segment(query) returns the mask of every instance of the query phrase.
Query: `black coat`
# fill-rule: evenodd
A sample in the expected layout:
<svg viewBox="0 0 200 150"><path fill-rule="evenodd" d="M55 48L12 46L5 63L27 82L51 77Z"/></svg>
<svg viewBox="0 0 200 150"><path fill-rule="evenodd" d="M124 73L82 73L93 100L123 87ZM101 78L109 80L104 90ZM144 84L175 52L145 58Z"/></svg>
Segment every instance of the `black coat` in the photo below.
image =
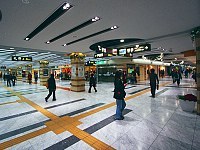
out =
<svg viewBox="0 0 200 150"><path fill-rule="evenodd" d="M151 73L149 77L150 79L150 86L156 87L156 81L158 85L159 83L159 82L157 74L153 73Z"/></svg>
<svg viewBox="0 0 200 150"><path fill-rule="evenodd" d="M91 76L89 82L90 86L96 86L96 80L94 76Z"/></svg>
<svg viewBox="0 0 200 150"><path fill-rule="evenodd" d="M126 95L126 93L124 89L125 89L125 88L121 80L122 79L116 79L114 82L114 88L115 86L114 92L114 96L113 96L115 99L124 100L124 99Z"/></svg>
<svg viewBox="0 0 200 150"><path fill-rule="evenodd" d="M56 85L54 77L51 77L47 80L48 84L48 89L51 90L56 90Z"/></svg>

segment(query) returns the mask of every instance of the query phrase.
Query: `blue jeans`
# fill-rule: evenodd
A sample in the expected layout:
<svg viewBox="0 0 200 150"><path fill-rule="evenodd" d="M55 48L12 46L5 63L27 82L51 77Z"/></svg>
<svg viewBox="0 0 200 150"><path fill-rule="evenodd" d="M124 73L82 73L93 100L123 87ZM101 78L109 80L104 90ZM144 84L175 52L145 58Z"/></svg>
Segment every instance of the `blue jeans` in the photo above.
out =
<svg viewBox="0 0 200 150"><path fill-rule="evenodd" d="M116 109L116 117L117 119L122 118L122 112L124 109L126 105L125 101L123 100L116 99L117 108Z"/></svg>

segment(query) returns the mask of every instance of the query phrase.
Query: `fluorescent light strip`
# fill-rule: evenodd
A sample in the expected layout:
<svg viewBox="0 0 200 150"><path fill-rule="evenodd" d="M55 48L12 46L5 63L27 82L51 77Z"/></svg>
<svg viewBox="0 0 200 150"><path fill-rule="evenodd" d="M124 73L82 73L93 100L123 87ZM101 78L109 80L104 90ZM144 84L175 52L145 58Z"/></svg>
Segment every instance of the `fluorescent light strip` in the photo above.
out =
<svg viewBox="0 0 200 150"><path fill-rule="evenodd" d="M61 38L74 32L81 29L82 28L83 28L91 24L100 20L100 18L99 17L95 17L91 19L73 28L58 36L46 42L48 44L49 44Z"/></svg>
<svg viewBox="0 0 200 150"><path fill-rule="evenodd" d="M117 26L113 26L109 28L98 32L87 36L76 40L65 44L62 46L70 45L74 43L76 43L83 40L90 38L97 35L103 34L103 33L111 31L118 28Z"/></svg>
<svg viewBox="0 0 200 150"><path fill-rule="evenodd" d="M62 4L59 8L55 10L56 11L52 14L41 24L32 32L27 36L24 40L28 41L40 32L54 21L60 17L62 15L71 8L74 7L68 3L67 4L66 2Z"/></svg>
<svg viewBox="0 0 200 150"><path fill-rule="evenodd" d="M0 52L0 53L5 52L11 52L11 53L16 51L14 50L3 50L1 51Z"/></svg>

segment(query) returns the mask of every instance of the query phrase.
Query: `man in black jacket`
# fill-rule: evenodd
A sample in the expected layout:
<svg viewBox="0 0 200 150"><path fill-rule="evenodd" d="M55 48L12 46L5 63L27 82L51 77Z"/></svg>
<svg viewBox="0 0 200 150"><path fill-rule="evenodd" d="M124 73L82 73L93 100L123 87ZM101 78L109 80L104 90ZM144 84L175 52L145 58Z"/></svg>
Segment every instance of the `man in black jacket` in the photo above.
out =
<svg viewBox="0 0 200 150"><path fill-rule="evenodd" d="M123 111L126 106L126 104L124 99L126 95L124 83L123 85L121 78L121 72L117 71L116 71L115 75L114 86L114 94L113 98L117 99L116 100L117 107L116 110L116 115L115 120L123 120L124 118L124 116L122 114Z"/></svg>
<svg viewBox="0 0 200 150"><path fill-rule="evenodd" d="M155 74L155 70L153 69L151 69L151 72L149 77L150 79L151 93L153 98L155 98L156 84L158 87L159 83L159 82L157 74Z"/></svg>
<svg viewBox="0 0 200 150"><path fill-rule="evenodd" d="M96 92L97 92L96 85L96 80L93 73L92 73L90 77L89 82L90 87L89 88L88 93L91 93L91 91L92 85L95 91Z"/></svg>
<svg viewBox="0 0 200 150"><path fill-rule="evenodd" d="M54 74L51 74L50 78L47 80L48 84L48 87L47 88L49 89L49 93L45 99L46 102L48 102L48 98L52 95L53 92L53 101L56 101L55 93L56 89L56 83L54 78Z"/></svg>

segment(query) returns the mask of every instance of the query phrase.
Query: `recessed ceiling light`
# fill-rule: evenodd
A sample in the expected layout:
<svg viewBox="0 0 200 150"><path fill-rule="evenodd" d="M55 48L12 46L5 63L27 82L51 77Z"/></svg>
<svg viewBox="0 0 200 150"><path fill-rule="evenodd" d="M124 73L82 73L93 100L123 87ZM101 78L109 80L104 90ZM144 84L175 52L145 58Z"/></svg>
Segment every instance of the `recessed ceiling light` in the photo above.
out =
<svg viewBox="0 0 200 150"><path fill-rule="evenodd" d="M21 53L27 53L29 51L18 51Z"/></svg>
<svg viewBox="0 0 200 150"><path fill-rule="evenodd" d="M24 39L27 41L30 39L28 37Z"/></svg>
<svg viewBox="0 0 200 150"><path fill-rule="evenodd" d="M15 49L11 47L10 49Z"/></svg>
<svg viewBox="0 0 200 150"><path fill-rule="evenodd" d="M50 41L45 42L48 44L50 44Z"/></svg>
<svg viewBox="0 0 200 150"><path fill-rule="evenodd" d="M100 18L96 16L97 17L95 17L91 20L94 21L94 22L100 20Z"/></svg>
<svg viewBox="0 0 200 150"><path fill-rule="evenodd" d="M121 38L120 42L124 42L123 38L122 40Z"/></svg>
<svg viewBox="0 0 200 150"><path fill-rule="evenodd" d="M66 44L62 45L64 46L68 45Z"/></svg>
<svg viewBox="0 0 200 150"><path fill-rule="evenodd" d="M69 9L71 5L68 3L66 3L63 7L63 9Z"/></svg>
<svg viewBox="0 0 200 150"><path fill-rule="evenodd" d="M112 30L118 28L116 25L114 26L111 27Z"/></svg>

